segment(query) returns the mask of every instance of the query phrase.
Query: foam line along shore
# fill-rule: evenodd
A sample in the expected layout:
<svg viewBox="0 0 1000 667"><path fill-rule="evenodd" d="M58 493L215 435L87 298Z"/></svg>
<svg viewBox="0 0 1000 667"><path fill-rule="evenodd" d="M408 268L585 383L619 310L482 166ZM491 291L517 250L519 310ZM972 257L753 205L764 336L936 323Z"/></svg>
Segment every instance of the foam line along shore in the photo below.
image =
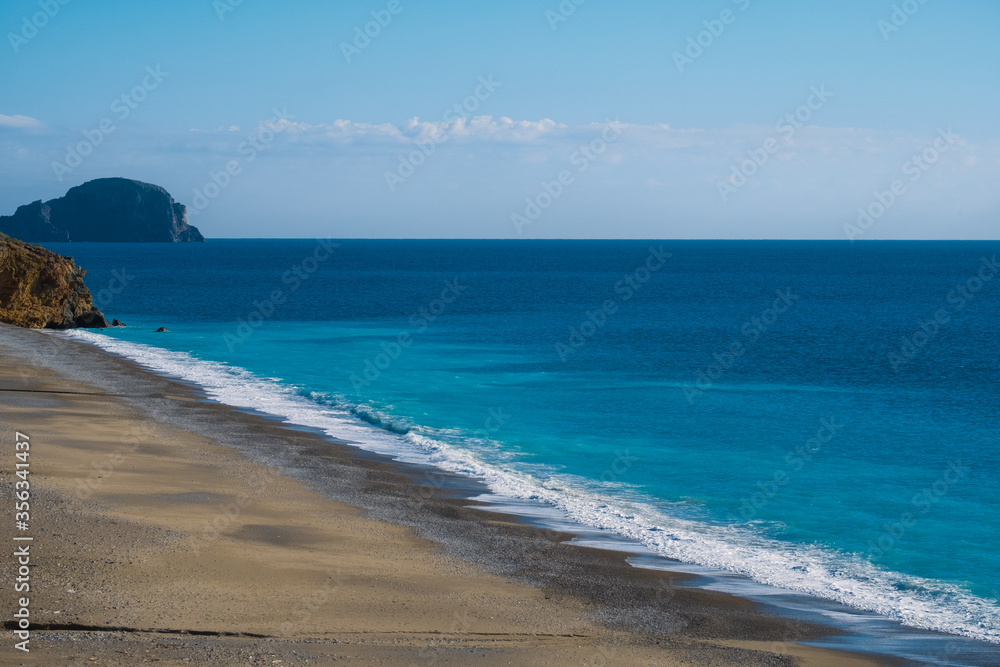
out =
<svg viewBox="0 0 1000 667"><path fill-rule="evenodd" d="M621 664L682 658L698 664L773 664L774 652L803 656L810 665L850 664L851 656L804 647L795 642L822 634L820 627L766 615L747 600L683 587L684 575L664 575L630 567L623 554L564 545L558 535L486 515L444 490L419 485L420 473L301 431L206 400L199 389L145 372L120 358L44 333L3 327L2 421L5 428L17 422L32 439L36 533L48 559L59 558L33 581L34 643L32 653L17 657L24 664L44 664L88 654L111 639L125 656L159 656L216 665L251 654L291 662L340 656L398 664L462 654L483 664L538 664L551 659ZM439 624L452 630L435 638L452 643L428 649L426 628ZM272 575L280 570L283 584L275 589ZM738 638L766 643L731 645ZM6 607L12 587L3 582Z"/></svg>

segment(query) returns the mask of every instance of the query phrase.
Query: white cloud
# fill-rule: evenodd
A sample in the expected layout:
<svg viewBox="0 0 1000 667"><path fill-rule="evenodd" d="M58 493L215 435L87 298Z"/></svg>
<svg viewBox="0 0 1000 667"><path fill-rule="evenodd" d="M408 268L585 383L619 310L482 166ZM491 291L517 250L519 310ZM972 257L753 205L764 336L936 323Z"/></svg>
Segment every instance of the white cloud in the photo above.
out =
<svg viewBox="0 0 1000 667"><path fill-rule="evenodd" d="M45 128L45 124L34 118L22 115L18 115L8 116L0 113L0 127L6 127L18 129L41 129Z"/></svg>
<svg viewBox="0 0 1000 667"><path fill-rule="evenodd" d="M227 123L196 131L134 131L100 147L73 176L79 182L114 173L164 185L189 206L194 192L235 158L245 167L208 217L259 220L263 231L270 223L258 209L286 201L285 188L299 192L301 218L320 218L335 209L337 219L386 224L379 234L414 235L408 224L424 224L437 235L486 235L494 239L515 233L509 216L565 170L571 172L574 182L531 233L554 238L609 234L608 220L622 221L613 234L637 236L770 236L844 238L843 224L857 218L856 210L898 179L911 178L902 168L938 138L938 132L906 133L847 127L803 126L793 133L769 124L684 129L663 124L621 124L620 134L608 141L608 122L568 124L549 119L524 120L495 116L426 120L415 117L398 123L367 123L344 119L313 122L287 114L285 120L242 123L239 130ZM915 182L907 181L909 189L872 236L907 238L940 229L940 237L986 237L1000 204L995 186L1000 170L1000 141L960 140ZM79 139L78 130L52 127L0 116L0 203L21 204L25 187L38 188L37 177L65 156L67 142ZM416 165L414 175L393 191L387 185L386 173L398 173L405 161ZM744 183L733 170L746 169L747 181L723 200L719 183ZM762 147L774 145L765 162L754 168ZM462 220L484 224L482 232L464 230ZM251 164L244 144L260 141ZM17 127L46 127L46 132L3 129ZM594 159L579 159L584 151L593 151Z"/></svg>
<svg viewBox="0 0 1000 667"><path fill-rule="evenodd" d="M515 120L507 117L475 116L476 117L436 121L423 121L416 117L397 125L389 123L378 124L362 123L341 119L329 123L311 124L286 120L281 120L270 124L270 129L278 129L290 135L315 142L325 139L337 141L350 141L358 139L382 139L408 143L428 139L440 142L452 139L478 139L517 143L532 143L546 136L567 130L567 126L549 119L542 119L537 121ZM267 123L262 121L257 130L263 129Z"/></svg>

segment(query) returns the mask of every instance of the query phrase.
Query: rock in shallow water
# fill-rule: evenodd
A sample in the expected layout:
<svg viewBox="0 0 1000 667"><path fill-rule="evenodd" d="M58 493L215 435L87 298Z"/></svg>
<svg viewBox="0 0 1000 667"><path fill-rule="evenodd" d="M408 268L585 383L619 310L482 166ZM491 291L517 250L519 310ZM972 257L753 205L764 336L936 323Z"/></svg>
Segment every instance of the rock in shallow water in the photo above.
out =
<svg viewBox="0 0 1000 667"><path fill-rule="evenodd" d="M76 327L87 328L106 328L111 326L101 312L96 308L92 308L91 310L84 313L77 317L74 321Z"/></svg>

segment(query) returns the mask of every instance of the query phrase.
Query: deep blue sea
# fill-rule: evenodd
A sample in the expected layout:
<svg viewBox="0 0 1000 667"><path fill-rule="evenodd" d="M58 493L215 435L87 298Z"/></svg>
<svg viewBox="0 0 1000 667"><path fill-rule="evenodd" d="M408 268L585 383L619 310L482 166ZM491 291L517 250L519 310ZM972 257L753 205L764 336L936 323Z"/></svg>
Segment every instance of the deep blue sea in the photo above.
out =
<svg viewBox="0 0 1000 667"><path fill-rule="evenodd" d="M156 369L199 383L219 401L267 412L377 451L484 479L496 496L539 502L573 520L639 542L658 554L882 614L915 628L934 629L1000 643L1000 269L996 242L858 242L209 240L205 245L46 244L82 264L102 310L129 328L72 334Z"/></svg>

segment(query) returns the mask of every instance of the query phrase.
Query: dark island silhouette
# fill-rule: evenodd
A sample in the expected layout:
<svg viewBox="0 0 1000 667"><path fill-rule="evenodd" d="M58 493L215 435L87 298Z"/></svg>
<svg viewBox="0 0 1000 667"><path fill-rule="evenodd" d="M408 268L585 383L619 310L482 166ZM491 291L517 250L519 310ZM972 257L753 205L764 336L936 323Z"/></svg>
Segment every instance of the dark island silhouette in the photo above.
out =
<svg viewBox="0 0 1000 667"><path fill-rule="evenodd" d="M103 178L90 181L70 189L64 197L44 202L40 200L18 207L13 216L0 216L0 232L14 238L33 243L46 242L203 242L204 238L198 229L187 223L185 205L176 202L166 190L159 186L125 178Z"/></svg>

